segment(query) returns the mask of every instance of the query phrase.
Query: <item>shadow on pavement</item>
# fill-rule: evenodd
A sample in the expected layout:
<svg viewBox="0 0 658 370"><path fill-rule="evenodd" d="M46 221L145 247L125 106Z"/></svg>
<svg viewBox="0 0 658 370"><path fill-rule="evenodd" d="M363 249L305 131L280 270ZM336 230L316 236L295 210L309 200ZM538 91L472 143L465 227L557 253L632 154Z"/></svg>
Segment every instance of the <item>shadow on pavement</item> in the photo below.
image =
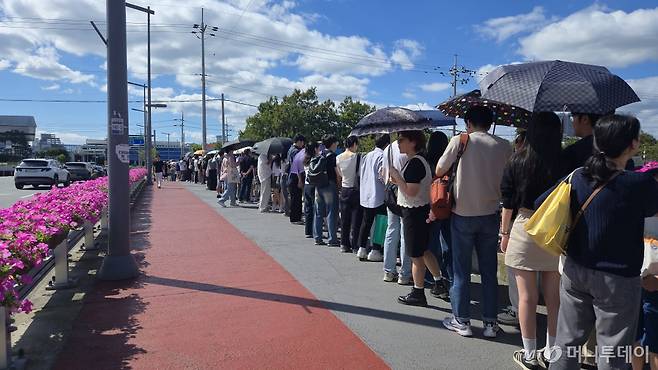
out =
<svg viewBox="0 0 658 370"><path fill-rule="evenodd" d="M147 351L129 342L141 328L137 315L144 312L147 305L138 295L130 292L143 286L143 276L135 280L115 282L98 281L95 277L95 271L99 269L105 250L75 252L73 256L80 255L71 271L71 275L79 278L78 285L72 289L54 291L36 299L49 299L40 310L36 311L28 328L16 345L17 349L24 348L29 362L28 367L32 369L89 369L91 364L95 364L94 368L125 369L130 367L129 360ZM131 245L134 257L142 270L149 264L145 260L144 251L150 247L148 232L151 226L151 208L152 194L145 190L139 197L131 213ZM101 234L98 238L103 246L107 244L107 234Z"/></svg>

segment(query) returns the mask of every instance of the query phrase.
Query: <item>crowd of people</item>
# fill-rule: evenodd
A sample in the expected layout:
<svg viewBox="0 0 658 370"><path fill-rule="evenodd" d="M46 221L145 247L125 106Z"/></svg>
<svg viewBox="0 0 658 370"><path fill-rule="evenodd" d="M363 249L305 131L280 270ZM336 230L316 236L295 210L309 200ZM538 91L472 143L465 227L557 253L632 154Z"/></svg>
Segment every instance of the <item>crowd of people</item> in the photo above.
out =
<svg viewBox="0 0 658 370"><path fill-rule="evenodd" d="M443 132L401 131L393 141L388 134L376 135L374 148L366 153L359 152L359 137L346 137L339 155L339 138L327 134L320 142L297 135L287 153L260 154L256 161L248 149L238 158L230 151L209 161L197 160L172 163L182 181L203 181L215 175L220 207L237 206L239 202L251 202L257 194L259 212L281 212L292 224L303 225L304 235L320 246L336 247L343 253L354 253L360 261L383 262L383 281L411 286L411 292L396 299L402 305L427 306L426 286L432 296L451 302L452 315L443 320L444 327L462 336L471 337L471 277L474 253L481 278L483 337L496 338L501 332L497 322L520 325L522 348L511 355L520 368L577 369L582 346L595 344L599 369L641 368L648 361L652 369L658 369L658 275L642 276L645 218L658 214L658 170L635 172L632 158L639 150L640 122L632 116L572 113L573 130L582 139L563 150L562 145L562 123L556 114L550 112L534 113L526 130L512 143L489 133L494 116L488 108L475 106L465 114L466 132L449 139ZM571 182L572 213L579 214L572 228L565 256L554 256L537 245L523 227L559 182ZM448 174L454 174L454 206L449 220L437 220L431 212L430 188L433 180ZM511 306L499 315L498 280L498 253L504 253ZM546 345L538 349L537 310L540 294L547 309ZM259 191L252 192L253 183L258 184Z"/></svg>

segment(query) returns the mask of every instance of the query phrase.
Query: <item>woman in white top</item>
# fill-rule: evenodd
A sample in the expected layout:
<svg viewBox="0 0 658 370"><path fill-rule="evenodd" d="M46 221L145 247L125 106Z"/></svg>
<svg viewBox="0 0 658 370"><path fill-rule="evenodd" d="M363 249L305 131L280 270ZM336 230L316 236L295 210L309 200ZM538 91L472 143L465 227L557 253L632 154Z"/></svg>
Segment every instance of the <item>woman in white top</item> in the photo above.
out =
<svg viewBox="0 0 658 370"><path fill-rule="evenodd" d="M237 206L236 199L237 186L239 182L239 174L237 166L237 163L232 151L229 151L223 158L220 179L226 183L226 189L217 203L226 208L225 201L230 200L230 206Z"/></svg>
<svg viewBox="0 0 658 370"><path fill-rule="evenodd" d="M282 172L281 155L277 153L272 160L271 167L272 165L271 189L272 187L272 211L282 213L284 209L283 198L281 195L281 186Z"/></svg>
<svg viewBox="0 0 658 370"><path fill-rule="evenodd" d="M398 203L402 208L403 230L406 246L406 253L412 258L412 273L414 286L408 295L398 297L398 302L403 304L419 306L426 306L427 302L424 291L424 279L426 268L430 270L435 280L435 285L433 289L437 289L441 280L440 269L435 255L428 250L430 229L426 219L430 209L430 190L432 179L432 172L426 160L419 153L425 146L425 137L422 131L404 131L399 133L398 142L401 153L406 153L409 159L401 173L394 168L389 168L390 180L398 186Z"/></svg>

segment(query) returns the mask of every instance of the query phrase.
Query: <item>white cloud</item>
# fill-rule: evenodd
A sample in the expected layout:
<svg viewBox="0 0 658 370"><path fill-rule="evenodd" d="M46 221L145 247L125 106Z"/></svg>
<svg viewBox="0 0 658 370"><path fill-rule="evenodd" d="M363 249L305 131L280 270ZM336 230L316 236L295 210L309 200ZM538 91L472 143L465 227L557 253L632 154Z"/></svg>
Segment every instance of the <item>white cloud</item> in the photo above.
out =
<svg viewBox="0 0 658 370"><path fill-rule="evenodd" d="M647 78L627 80L629 84L635 91L642 101L619 108L617 112L625 113L629 113L637 116L641 123L643 130L650 133L658 138L658 93L656 93L656 86L658 86L658 76L647 77Z"/></svg>
<svg viewBox="0 0 658 370"><path fill-rule="evenodd" d="M452 87L450 83L434 82L436 83L424 84L423 84L419 86L423 91L430 92L437 92L447 90Z"/></svg>
<svg viewBox="0 0 658 370"><path fill-rule="evenodd" d="M420 103L409 104L401 106L401 107L412 110L431 110L436 109L431 105L425 102L418 102Z"/></svg>
<svg viewBox="0 0 658 370"><path fill-rule="evenodd" d="M59 90L60 89L60 85L58 84L51 84L53 85L46 86L41 88L42 90L49 91Z"/></svg>
<svg viewBox="0 0 658 370"><path fill-rule="evenodd" d="M596 6L592 6L546 26L519 41L520 45L519 53L528 59L547 60L558 59L616 67L625 67L633 64L658 60L658 8L650 9L640 9L630 12L620 11L612 11Z"/></svg>
<svg viewBox="0 0 658 370"><path fill-rule="evenodd" d="M10 67L11 66L11 62L5 59L0 59L0 70L6 69Z"/></svg>
<svg viewBox="0 0 658 370"><path fill-rule="evenodd" d="M532 31L537 30L551 21L546 17L544 8L540 6L535 6L531 12L523 14L490 19L484 22L484 24L476 26L476 31L488 38L494 39L499 43L515 35Z"/></svg>
<svg viewBox="0 0 658 370"><path fill-rule="evenodd" d="M413 91L409 90L405 90L402 94L403 97L407 99L416 99L417 97L415 93Z"/></svg>
<svg viewBox="0 0 658 370"><path fill-rule="evenodd" d="M398 65L404 70L408 70L414 68L413 62L423 53L424 47L418 42L414 40L406 39L400 39L395 42L395 49L391 56L391 60Z"/></svg>

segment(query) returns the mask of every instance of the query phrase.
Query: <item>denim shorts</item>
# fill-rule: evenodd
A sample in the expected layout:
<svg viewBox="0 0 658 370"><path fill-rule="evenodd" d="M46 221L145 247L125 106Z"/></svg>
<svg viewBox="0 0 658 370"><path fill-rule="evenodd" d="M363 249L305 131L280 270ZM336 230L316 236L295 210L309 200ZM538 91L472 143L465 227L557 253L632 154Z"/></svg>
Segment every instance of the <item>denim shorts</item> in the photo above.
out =
<svg viewBox="0 0 658 370"><path fill-rule="evenodd" d="M640 311L640 320L638 324L638 340L643 347L648 347L650 352L654 353L658 353L658 292L651 292L643 291L643 301L642 308Z"/></svg>

